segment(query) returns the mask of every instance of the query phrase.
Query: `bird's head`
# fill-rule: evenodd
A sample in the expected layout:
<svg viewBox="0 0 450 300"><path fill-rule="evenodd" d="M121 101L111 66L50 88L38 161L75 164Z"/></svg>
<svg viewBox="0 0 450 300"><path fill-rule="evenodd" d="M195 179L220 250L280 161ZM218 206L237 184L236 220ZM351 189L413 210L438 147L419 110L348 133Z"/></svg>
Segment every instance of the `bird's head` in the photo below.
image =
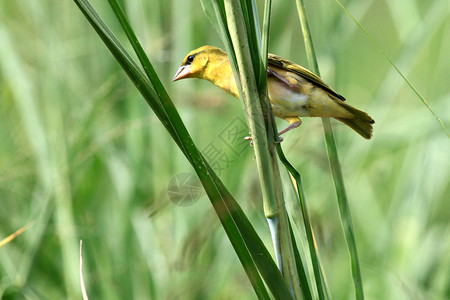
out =
<svg viewBox="0 0 450 300"><path fill-rule="evenodd" d="M222 50L216 47L212 46L203 46L188 53L186 57L184 58L181 66L176 73L173 79L175 81L186 78L196 78L207 79L205 76L209 67L210 69L216 62L222 58L227 58L226 53Z"/></svg>

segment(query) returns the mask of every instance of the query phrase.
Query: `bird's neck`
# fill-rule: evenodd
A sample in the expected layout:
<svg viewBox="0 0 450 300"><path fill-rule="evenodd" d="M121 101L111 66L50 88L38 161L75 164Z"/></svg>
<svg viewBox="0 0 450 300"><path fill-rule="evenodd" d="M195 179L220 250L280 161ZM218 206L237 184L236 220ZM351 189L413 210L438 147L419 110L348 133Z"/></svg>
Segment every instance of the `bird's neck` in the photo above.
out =
<svg viewBox="0 0 450 300"><path fill-rule="evenodd" d="M206 79L222 89L226 92L239 99L239 95L236 84L234 78L232 69L229 61L227 56L225 56L220 59L215 60L215 62L210 61L207 70L205 70L204 77Z"/></svg>

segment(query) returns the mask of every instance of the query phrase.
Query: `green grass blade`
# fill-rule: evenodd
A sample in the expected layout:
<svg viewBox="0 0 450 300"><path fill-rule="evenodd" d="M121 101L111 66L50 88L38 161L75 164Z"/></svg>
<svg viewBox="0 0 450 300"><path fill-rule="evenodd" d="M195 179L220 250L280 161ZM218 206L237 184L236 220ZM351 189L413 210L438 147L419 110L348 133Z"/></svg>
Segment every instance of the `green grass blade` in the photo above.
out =
<svg viewBox="0 0 450 300"><path fill-rule="evenodd" d="M91 25L103 41L113 55L125 71L131 80L138 88L144 98L154 111L155 113L161 120L171 135L174 133L168 122L163 117L165 114L161 107L156 102L148 100L149 99L157 101L158 97L145 76L121 44L99 16L97 13L88 1L80 0L73 0L75 2Z"/></svg>
<svg viewBox="0 0 450 300"><path fill-rule="evenodd" d="M143 49L123 12L119 4L116 0L108 0L114 12L127 36L133 48L137 55L144 70L153 86L152 86L155 91L163 92L163 94L159 94L159 97L168 98L168 95L159 79L153 66L148 58L145 54L144 49Z"/></svg>
<svg viewBox="0 0 450 300"><path fill-rule="evenodd" d="M305 42L305 46L307 55L307 59L310 66L313 71L320 77L320 74L316 56L312 39L310 31L309 24L307 20L306 12L303 0L296 0L298 14L300 19L302 32Z"/></svg>
<svg viewBox="0 0 450 300"><path fill-rule="evenodd" d="M356 242L350 210L348 203L342 172L340 165L333 133L332 134L331 122L329 125L329 131L325 133L326 135L326 143L330 160L330 164L336 192L338 199L338 205L342 224L344 231L351 260L351 266L356 295L356 299L364 299L364 296L362 283L362 279L357 251Z"/></svg>
<svg viewBox="0 0 450 300"><path fill-rule="evenodd" d="M295 238L293 230L291 225L290 224L290 229L294 251L295 259L297 266L298 273L303 299L308 300L312 300L313 298L310 287L308 278L307 273L308 270L306 265L303 262L300 256L300 255Z"/></svg>
<svg viewBox="0 0 450 300"><path fill-rule="evenodd" d="M218 21L222 18L223 13L220 7L217 11L217 15L216 13L215 6L216 4L218 7L218 3L213 1L207 0L200 0L203 11L208 18L210 22L213 26L216 32L221 35L227 34L222 27L223 23L223 22Z"/></svg>
<svg viewBox="0 0 450 300"><path fill-rule="evenodd" d="M270 27L271 13L272 1L270 0L266 0L265 2L264 11L264 15L262 32L261 36L261 55L263 66L262 70L265 72L265 70L267 70L268 45L269 41Z"/></svg>
<svg viewBox="0 0 450 300"><path fill-rule="evenodd" d="M346 240L350 255L352 270L352 274L355 288L356 298L359 299L364 299L364 294L363 290L361 273L359 263L351 216L349 208L341 169L334 137L330 120L327 118L322 118L328 155L338 201L339 210ZM303 0L297 0L297 6L306 48L307 57L313 72L320 76L317 60L313 44Z"/></svg>
<svg viewBox="0 0 450 300"><path fill-rule="evenodd" d="M255 0L240 0L240 5L242 9L242 14L244 18L246 26L246 34L248 41L248 45L251 53L260 53L261 36L259 27L260 28L256 5ZM261 64L259 55L252 55L251 57L254 73L256 77L256 82L259 83L260 77Z"/></svg>
<svg viewBox="0 0 450 300"><path fill-rule="evenodd" d="M221 36L224 43L225 49L229 57L231 63L236 62L236 56L234 52L232 47L232 43L230 33L228 30L226 18L225 13L223 6L223 1L211 0L201 0L202 6L206 15L215 28L218 28L218 32ZM236 83L238 87L238 90L242 90L241 83L238 79ZM235 72L236 66L233 68L234 76L238 78L239 74Z"/></svg>
<svg viewBox="0 0 450 300"><path fill-rule="evenodd" d="M224 193L223 195L231 198L229 202L227 202L230 206L227 208L235 214L235 219L244 224L242 234L248 235L249 239L246 245L252 251L258 254L252 258L258 266L258 269L276 299L291 299L292 297L288 289L286 284L282 278L267 249L259 246L262 243L258 236L238 204L231 196L227 190L223 189ZM223 183L219 182L219 187L223 187ZM267 263L267 261L271 261L271 263Z"/></svg>

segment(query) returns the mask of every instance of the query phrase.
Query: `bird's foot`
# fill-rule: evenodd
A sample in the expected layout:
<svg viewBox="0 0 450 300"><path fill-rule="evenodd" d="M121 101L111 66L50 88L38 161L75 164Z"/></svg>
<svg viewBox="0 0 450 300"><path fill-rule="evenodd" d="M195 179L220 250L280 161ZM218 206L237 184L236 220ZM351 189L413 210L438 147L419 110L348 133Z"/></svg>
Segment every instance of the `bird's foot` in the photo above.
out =
<svg viewBox="0 0 450 300"><path fill-rule="evenodd" d="M250 146L253 146L254 144L251 136L247 136L243 138L245 139L243 140L250 141Z"/></svg>
<svg viewBox="0 0 450 300"><path fill-rule="evenodd" d="M254 144L251 136L244 137L244 140L249 141L250 141L250 145L253 146ZM278 144L282 142L285 139L280 136L279 139L279 141L274 141L275 144Z"/></svg>
<svg viewBox="0 0 450 300"><path fill-rule="evenodd" d="M295 121L290 123L290 125L283 130L282 129L279 133L278 132L279 136L291 130L300 126L302 122L299 118L295 118L293 119L297 121Z"/></svg>
<svg viewBox="0 0 450 300"><path fill-rule="evenodd" d="M292 118L292 120L287 119L289 120L287 121L291 121L289 126L282 130L278 133L279 137L279 140L274 142L275 143L281 143L284 139L280 136L283 134L291 130L300 126L302 122L301 119L297 118ZM254 144L251 136L248 136L243 138L247 141L250 141L250 146L253 146Z"/></svg>
<svg viewBox="0 0 450 300"><path fill-rule="evenodd" d="M275 144L279 144L285 139L283 137L279 136L279 140L278 141L274 141Z"/></svg>

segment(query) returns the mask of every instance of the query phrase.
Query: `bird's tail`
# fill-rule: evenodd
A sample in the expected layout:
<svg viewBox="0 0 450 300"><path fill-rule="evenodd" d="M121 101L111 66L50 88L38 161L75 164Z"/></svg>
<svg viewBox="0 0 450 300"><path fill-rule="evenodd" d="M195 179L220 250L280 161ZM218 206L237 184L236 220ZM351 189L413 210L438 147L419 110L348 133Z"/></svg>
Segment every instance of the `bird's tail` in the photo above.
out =
<svg viewBox="0 0 450 300"><path fill-rule="evenodd" d="M353 115L353 118L335 118L338 120L349 126L359 134L366 139L370 139L372 136L373 128L372 126L375 122L372 117L365 112L355 108L349 105L344 102L339 103L348 111Z"/></svg>

